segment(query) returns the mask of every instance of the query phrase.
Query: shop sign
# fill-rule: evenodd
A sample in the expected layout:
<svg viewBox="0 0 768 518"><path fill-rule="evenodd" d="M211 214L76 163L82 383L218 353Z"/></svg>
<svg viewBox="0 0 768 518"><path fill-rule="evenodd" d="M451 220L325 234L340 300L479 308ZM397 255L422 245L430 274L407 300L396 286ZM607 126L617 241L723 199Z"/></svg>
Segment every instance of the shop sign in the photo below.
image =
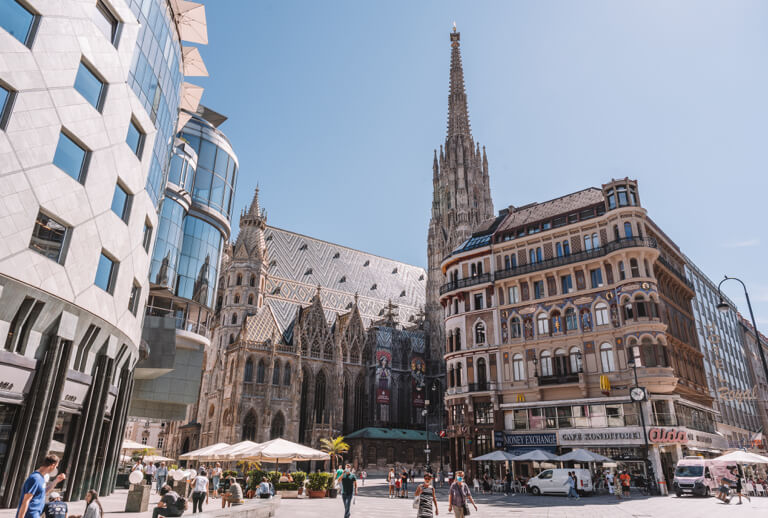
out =
<svg viewBox="0 0 768 518"><path fill-rule="evenodd" d="M68 379L65 381L62 398L62 402L64 402L71 406L82 407L84 401L87 395L89 389L89 385L84 384Z"/></svg>
<svg viewBox="0 0 768 518"><path fill-rule="evenodd" d="M509 448L532 447L530 448L545 447L553 447L557 445L557 433L518 434L504 433L504 443L505 447Z"/></svg>
<svg viewBox="0 0 768 518"><path fill-rule="evenodd" d="M558 430L558 443L562 446L618 446L628 444L643 444L643 436L640 427L619 427L615 428L575 429Z"/></svg>
<svg viewBox="0 0 768 518"><path fill-rule="evenodd" d="M22 396L32 375L32 371L19 368L4 364L0 364L0 392L10 393L15 395Z"/></svg>
<svg viewBox="0 0 768 518"><path fill-rule="evenodd" d="M673 428L651 428L648 433L648 440L653 443L673 443L686 444L688 441L688 435L685 430Z"/></svg>

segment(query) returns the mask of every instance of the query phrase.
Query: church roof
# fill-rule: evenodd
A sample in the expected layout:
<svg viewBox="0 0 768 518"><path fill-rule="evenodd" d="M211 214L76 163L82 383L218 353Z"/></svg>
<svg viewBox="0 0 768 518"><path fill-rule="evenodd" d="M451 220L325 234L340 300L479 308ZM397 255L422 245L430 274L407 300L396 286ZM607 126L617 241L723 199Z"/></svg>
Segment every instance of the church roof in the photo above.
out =
<svg viewBox="0 0 768 518"><path fill-rule="evenodd" d="M365 438L370 439L411 440L412 441L426 441L425 430L417 430L393 428L366 427L351 433L344 436L344 440L353 439L361 439ZM439 436L433 432L429 432L429 440L436 441L440 440Z"/></svg>
<svg viewBox="0 0 768 518"><path fill-rule="evenodd" d="M251 315L246 317L244 325L244 337L242 337L245 341L258 342L264 342L275 337L279 337L281 333L276 319L272 310L269 306L263 306L255 315Z"/></svg>
<svg viewBox="0 0 768 518"><path fill-rule="evenodd" d="M604 197L601 189L592 187L544 202L530 204L518 208L510 207L508 215L498 227L497 232L501 232L522 226L531 223L591 206L604 201Z"/></svg>
<svg viewBox="0 0 768 518"><path fill-rule="evenodd" d="M358 305L363 320L366 325L379 318L391 300L396 309L397 322L404 323L417 316L425 302L426 271L422 268L268 225L264 231L268 262L268 274L265 289L265 303L272 309L286 340L291 341L291 328L299 307L309 305L320 286L320 298L328 323L334 323L338 315L348 313L354 304L355 294L359 294Z"/></svg>

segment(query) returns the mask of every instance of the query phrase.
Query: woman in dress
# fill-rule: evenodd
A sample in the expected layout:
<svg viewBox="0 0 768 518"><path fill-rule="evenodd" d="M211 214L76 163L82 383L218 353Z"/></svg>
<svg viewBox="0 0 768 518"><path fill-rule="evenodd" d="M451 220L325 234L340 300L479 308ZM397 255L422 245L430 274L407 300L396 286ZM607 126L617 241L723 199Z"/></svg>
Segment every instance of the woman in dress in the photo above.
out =
<svg viewBox="0 0 768 518"><path fill-rule="evenodd" d="M418 486L414 494L416 498L418 498L417 518L432 518L439 514L438 510L436 497L434 487L431 486L432 476L428 473L424 473L424 483Z"/></svg>

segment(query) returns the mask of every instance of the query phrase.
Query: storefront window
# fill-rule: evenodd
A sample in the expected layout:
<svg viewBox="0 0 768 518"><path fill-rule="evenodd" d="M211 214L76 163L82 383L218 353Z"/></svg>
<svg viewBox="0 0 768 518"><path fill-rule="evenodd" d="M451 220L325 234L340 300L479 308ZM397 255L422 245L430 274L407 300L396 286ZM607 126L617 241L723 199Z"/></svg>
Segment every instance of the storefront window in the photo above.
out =
<svg viewBox="0 0 768 518"><path fill-rule="evenodd" d="M546 426L547 429L557 429L557 408L552 407L548 408L545 408Z"/></svg>
<svg viewBox="0 0 768 518"><path fill-rule="evenodd" d="M545 418L543 409L539 408L533 408L529 410L530 420L530 429L535 430L541 430L545 429Z"/></svg>
<svg viewBox="0 0 768 518"><path fill-rule="evenodd" d="M524 430L528 429L528 411L524 409L522 410L514 410L514 429L519 430Z"/></svg>
<svg viewBox="0 0 768 518"><path fill-rule="evenodd" d="M19 407L14 405L0 404L0 473L4 472L5 464L9 451L13 437L13 430L16 414Z"/></svg>

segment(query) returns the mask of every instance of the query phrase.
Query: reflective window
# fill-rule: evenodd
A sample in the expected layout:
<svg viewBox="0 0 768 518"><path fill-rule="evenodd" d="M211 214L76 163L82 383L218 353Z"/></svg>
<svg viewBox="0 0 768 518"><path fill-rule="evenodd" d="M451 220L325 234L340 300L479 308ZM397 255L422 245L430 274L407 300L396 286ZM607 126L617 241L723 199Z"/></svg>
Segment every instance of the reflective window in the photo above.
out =
<svg viewBox="0 0 768 518"><path fill-rule="evenodd" d="M140 299L141 291L141 286L134 281L129 298L128 307L132 314L136 315L138 308Z"/></svg>
<svg viewBox="0 0 768 518"><path fill-rule="evenodd" d="M75 79L74 88L97 110L101 111L103 102L103 94L105 90L105 85L85 63L81 62Z"/></svg>
<svg viewBox="0 0 768 518"><path fill-rule="evenodd" d="M220 231L208 223L198 218L191 216L187 216L184 221L184 231L182 248L179 262L177 278L176 295L182 297L187 298L208 306L212 306L216 284L217 270L223 242Z"/></svg>
<svg viewBox="0 0 768 518"><path fill-rule="evenodd" d="M111 259L102 252L100 256L94 284L109 293L113 293L117 270L117 263Z"/></svg>
<svg viewBox="0 0 768 518"><path fill-rule="evenodd" d="M148 253L151 246L153 229L153 228L149 221L145 220L143 232L143 247Z"/></svg>
<svg viewBox="0 0 768 518"><path fill-rule="evenodd" d="M9 119L16 93L0 84L0 130L4 130L7 126L8 119Z"/></svg>
<svg viewBox="0 0 768 518"><path fill-rule="evenodd" d="M95 9L91 11L91 16L92 20L109 41L116 46L118 33L118 24L117 20L105 4L100 0L99 0L96 5Z"/></svg>
<svg viewBox="0 0 768 518"><path fill-rule="evenodd" d="M202 140L200 146L198 157L198 167L202 167L210 171L214 170L215 157L217 148L214 144L206 140Z"/></svg>
<svg viewBox="0 0 768 518"><path fill-rule="evenodd" d="M0 0L0 26L7 31L19 41L25 45L31 47L34 37L36 22L36 16L16 0Z"/></svg>
<svg viewBox="0 0 768 518"><path fill-rule="evenodd" d="M132 150L137 157L141 158L142 152L143 151L144 135L132 119L129 124L128 133L127 132L126 142Z"/></svg>
<svg viewBox="0 0 768 518"><path fill-rule="evenodd" d="M600 268L590 270L591 287L596 288L601 287L603 283L602 278L602 272Z"/></svg>
<svg viewBox="0 0 768 518"><path fill-rule="evenodd" d="M632 226L630 222L625 222L624 225L625 236L626 238L630 238L633 236L632 231Z"/></svg>
<svg viewBox="0 0 768 518"><path fill-rule="evenodd" d="M168 198L163 202L158 222L158 231L152 258L150 278L151 282L171 288L175 287L177 264L181 249L184 224L185 210L180 204L173 200Z"/></svg>
<svg viewBox="0 0 768 518"><path fill-rule="evenodd" d="M88 152L83 148L62 132L59 139L53 162L58 167L73 178L83 183L87 165Z"/></svg>
<svg viewBox="0 0 768 518"><path fill-rule="evenodd" d="M29 247L39 253L59 263L63 263L64 259L64 250L68 229L65 225L40 212L37 217L35 222Z"/></svg>
<svg viewBox="0 0 768 518"><path fill-rule="evenodd" d="M130 212L131 196L118 184L116 184L111 207L111 210L120 217L123 221L127 222L129 218Z"/></svg>

